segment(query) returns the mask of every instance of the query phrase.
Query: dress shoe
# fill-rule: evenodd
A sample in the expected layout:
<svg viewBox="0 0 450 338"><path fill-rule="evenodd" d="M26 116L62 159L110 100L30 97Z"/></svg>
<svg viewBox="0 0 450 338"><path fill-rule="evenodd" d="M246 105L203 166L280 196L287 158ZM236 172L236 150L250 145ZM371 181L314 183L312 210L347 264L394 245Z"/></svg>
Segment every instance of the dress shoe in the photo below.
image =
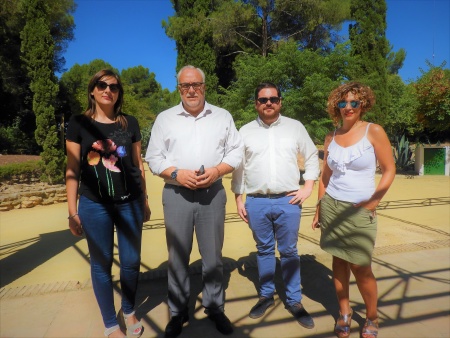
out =
<svg viewBox="0 0 450 338"><path fill-rule="evenodd" d="M264 297L260 297L257 303L251 309L249 315L250 318L254 319L262 317L265 313L268 308L272 306L274 306L274 298L272 297L268 298Z"/></svg>
<svg viewBox="0 0 450 338"><path fill-rule="evenodd" d="M189 316L186 314L181 314L179 315L173 316L170 320L165 329L165 338L174 338L178 336L182 332L183 324L189 321Z"/></svg>
<svg viewBox="0 0 450 338"><path fill-rule="evenodd" d="M230 321L227 317L223 312L216 312L218 313L213 313L208 315L208 318L214 322L215 322L216 328L218 331L225 335L229 335L229 334L233 333L233 328Z"/></svg>
<svg viewBox="0 0 450 338"><path fill-rule="evenodd" d="M314 322L312 318L308 312L306 310L301 303L296 303L295 305L285 307L287 308L287 309L294 317L300 325L306 328L311 329L314 327Z"/></svg>

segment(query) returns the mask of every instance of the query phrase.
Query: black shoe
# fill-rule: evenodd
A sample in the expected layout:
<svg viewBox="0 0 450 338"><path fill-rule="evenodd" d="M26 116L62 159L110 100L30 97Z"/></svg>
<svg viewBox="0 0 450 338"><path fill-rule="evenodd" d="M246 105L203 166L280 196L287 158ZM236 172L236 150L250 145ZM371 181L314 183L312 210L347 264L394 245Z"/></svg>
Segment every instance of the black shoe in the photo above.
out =
<svg viewBox="0 0 450 338"><path fill-rule="evenodd" d="M272 306L274 306L274 298L272 297L268 298L264 297L260 297L260 298L256 304L251 309L249 315L250 318L254 319L262 317L265 313L268 308Z"/></svg>
<svg viewBox="0 0 450 338"><path fill-rule="evenodd" d="M208 318L214 322L215 322L216 328L218 331L225 335L229 335L229 334L233 333L233 328L230 321L223 312L218 312L216 313L210 314L209 313Z"/></svg>
<svg viewBox="0 0 450 338"><path fill-rule="evenodd" d="M311 329L314 327L314 322L312 318L308 312L306 310L301 303L296 303L295 305L289 306L286 307L289 312L293 315L300 325L306 328Z"/></svg>
<svg viewBox="0 0 450 338"><path fill-rule="evenodd" d="M174 338L181 334L183 326L184 323L188 322L189 318L188 314L180 314L182 315L173 316L170 320L165 329L165 338Z"/></svg>

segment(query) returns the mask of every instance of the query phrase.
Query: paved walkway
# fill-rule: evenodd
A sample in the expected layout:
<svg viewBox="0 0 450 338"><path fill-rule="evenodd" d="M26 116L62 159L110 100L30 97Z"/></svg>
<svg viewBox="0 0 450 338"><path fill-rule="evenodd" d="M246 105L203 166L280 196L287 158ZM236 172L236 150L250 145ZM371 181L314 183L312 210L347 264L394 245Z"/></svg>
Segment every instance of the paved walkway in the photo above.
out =
<svg viewBox="0 0 450 338"><path fill-rule="evenodd" d="M89 261L86 240L72 237L67 229L67 208L65 204L55 205L0 213L0 337L103 337L101 317L94 297L89 274ZM379 229L373 267L378 281L379 295L380 337L450 337L450 178L442 176L426 176L409 179L399 174L379 209ZM249 228L236 216L233 194L228 190L228 197L225 242L223 251L226 282L226 313L235 327L235 332L229 337L282 338L305 337L333 337L333 327L338 308L331 280L331 258L318 247L320 233L310 228L316 197L316 191L304 206L299 242L302 266L303 303L315 320L316 326L311 331L300 327L284 308L283 286L278 273L276 305L263 317L254 321L246 315L257 299L257 272L255 258L255 247ZM138 293L138 316L142 318L145 329L143 337L161 337L168 320L166 273L167 254L161 204L162 180L147 173L152 219L144 225L141 276ZM195 244L191 257L191 288L190 321L179 338L222 337L203 313L200 303L201 295L200 257ZM352 325L353 337L357 337L365 318L363 302L352 278L351 299L355 313ZM118 261L113 268L113 274L118 275ZM120 296L116 293L116 306L120 308ZM230 179L226 177L223 184L229 189ZM121 286L116 282L117 292Z"/></svg>

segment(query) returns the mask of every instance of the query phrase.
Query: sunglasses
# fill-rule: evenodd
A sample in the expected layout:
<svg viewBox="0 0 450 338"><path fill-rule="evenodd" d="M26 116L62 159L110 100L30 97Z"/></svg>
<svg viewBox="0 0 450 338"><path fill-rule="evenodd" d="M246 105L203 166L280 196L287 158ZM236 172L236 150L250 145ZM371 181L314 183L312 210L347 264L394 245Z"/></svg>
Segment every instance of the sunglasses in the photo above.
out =
<svg viewBox="0 0 450 338"><path fill-rule="evenodd" d="M263 97L259 98L258 97L257 101L262 104L266 104L269 100L272 104L278 104L280 102L281 98L279 97L271 97L269 98Z"/></svg>
<svg viewBox="0 0 450 338"><path fill-rule="evenodd" d="M195 90L199 90L202 86L205 83L203 82L194 82L190 83L179 83L178 86L181 91L188 91L190 88L191 87Z"/></svg>
<svg viewBox="0 0 450 338"><path fill-rule="evenodd" d="M350 103L351 108L353 108L355 109L360 107L361 102L359 101L341 101L337 103L337 107L341 109L343 109L347 107L347 103Z"/></svg>
<svg viewBox="0 0 450 338"><path fill-rule="evenodd" d="M118 84L107 84L106 82L102 81L97 81L96 85L97 89L102 90L106 90L107 87L109 87L109 88L112 93L116 93L119 92L120 88L120 85Z"/></svg>

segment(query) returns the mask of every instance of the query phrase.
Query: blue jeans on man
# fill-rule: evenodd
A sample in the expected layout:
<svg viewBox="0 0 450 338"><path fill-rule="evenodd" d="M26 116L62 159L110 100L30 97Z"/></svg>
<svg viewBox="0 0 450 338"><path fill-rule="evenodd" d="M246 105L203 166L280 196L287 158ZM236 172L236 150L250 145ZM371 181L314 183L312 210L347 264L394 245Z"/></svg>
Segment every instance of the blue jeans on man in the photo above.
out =
<svg viewBox="0 0 450 338"><path fill-rule="evenodd" d="M275 290L275 286L274 279L276 266L275 249L276 241L280 257L282 276L286 291L286 305L291 306L301 302L302 296L301 292L300 261L297 248L298 234L300 224L301 208L299 205L293 205L288 203L292 196L286 196L273 199L247 196L245 204L249 225L256 243L257 251L257 259L260 287L260 297L268 298L273 297Z"/></svg>

